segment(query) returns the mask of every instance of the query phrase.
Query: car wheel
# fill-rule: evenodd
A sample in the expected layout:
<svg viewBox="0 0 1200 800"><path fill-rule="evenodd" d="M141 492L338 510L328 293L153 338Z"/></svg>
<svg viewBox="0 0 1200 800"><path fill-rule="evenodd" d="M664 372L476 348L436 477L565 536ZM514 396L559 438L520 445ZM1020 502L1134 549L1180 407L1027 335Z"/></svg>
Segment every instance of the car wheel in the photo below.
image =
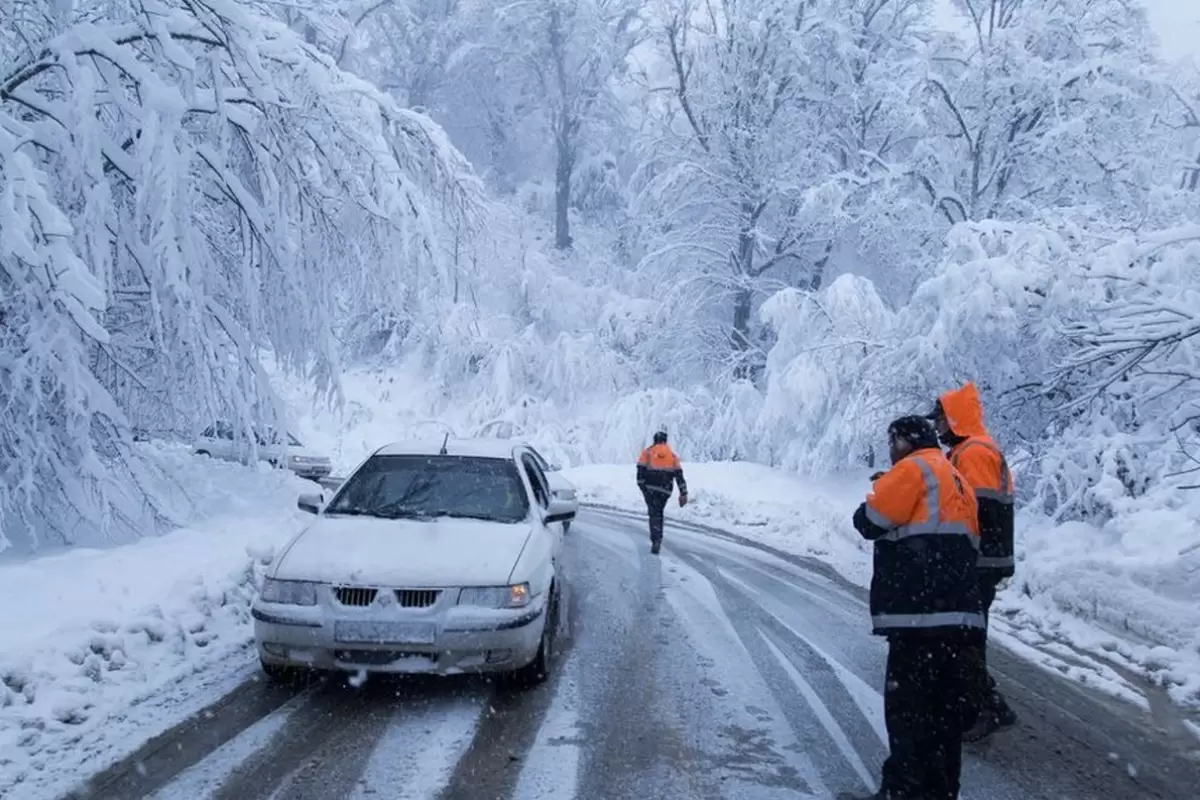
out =
<svg viewBox="0 0 1200 800"><path fill-rule="evenodd" d="M516 671L513 677L519 688L532 688L546 681L551 672L556 654L555 649L559 607L559 590L554 585L537 654L530 664Z"/></svg>
<svg viewBox="0 0 1200 800"><path fill-rule="evenodd" d="M294 667L268 663L260 660L260 667L269 682L275 684L292 684L298 682L302 676L302 671Z"/></svg>
<svg viewBox="0 0 1200 800"><path fill-rule="evenodd" d="M204 450L197 450L194 454L198 456L211 457L211 455L208 451Z"/></svg>

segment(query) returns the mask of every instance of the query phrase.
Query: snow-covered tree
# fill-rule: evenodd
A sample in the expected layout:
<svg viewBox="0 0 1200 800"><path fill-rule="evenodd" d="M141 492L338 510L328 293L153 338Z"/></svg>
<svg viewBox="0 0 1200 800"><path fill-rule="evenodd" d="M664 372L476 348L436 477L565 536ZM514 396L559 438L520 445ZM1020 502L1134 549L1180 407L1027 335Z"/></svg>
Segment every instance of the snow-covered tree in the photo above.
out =
<svg viewBox="0 0 1200 800"><path fill-rule="evenodd" d="M101 501L98 476L120 438L121 408L186 428L221 412L242 422L275 415L276 404L258 363L268 349L283 366L305 371L320 389L333 389L338 371L333 331L338 320L381 306L407 311L424 286L449 280L437 245L439 224L465 211L468 169L429 119L402 109L368 84L349 76L287 29L230 0L138 0L59 17L38 46L12 52L0 81L4 207L3 292L6 376L0 383L6 442L0 456L7 480L0 496L0 513L38 529L41 520L100 517L84 500Z"/></svg>
<svg viewBox="0 0 1200 800"><path fill-rule="evenodd" d="M809 16L807 3L784 0L703 4L682 0L665 4L657 35L663 66L653 88L671 99L663 107L662 131L654 133L636 208L648 242L643 264L662 285L661 293L691 330L682 342L664 343L673 362L724 363L731 373L744 378L761 359L752 325L753 309L767 281L789 273L799 282L811 283L837 219L843 192L820 120L827 96L821 87L812 92L814 71L806 67L819 59L815 47L824 32L824 18Z"/></svg>
<svg viewBox="0 0 1200 800"><path fill-rule="evenodd" d="M661 66L651 74L652 88L668 99L661 104L662 130L652 132L641 184L640 206L647 243L643 266L674 286L703 344L668 344L672 358L699 358L723 364L735 376L753 375L764 362L765 331L755 324L755 308L765 295L785 285L818 290L841 250L845 260L855 261L864 239L914 225L929 230L928 213L905 199L905 161L921 131L922 119L909 105L915 84L913 58L928 4L911 0L857 0L851 3L782 1L709 4L681 0L666 3L658 33Z"/></svg>
<svg viewBox="0 0 1200 800"><path fill-rule="evenodd" d="M563 251L572 245L570 212L573 204L576 171L591 142L595 143L620 114L612 95L613 83L623 74L627 56L642 35L643 24L639 14L639 4L628 0L520 0L496 6L492 22L494 54L508 80L519 88L525 111L537 120L548 152L552 152L555 246Z"/></svg>
<svg viewBox="0 0 1200 800"><path fill-rule="evenodd" d="M962 37L944 36L930 48L926 95L939 136L928 140L913 170L934 206L951 224L965 220L1035 218L1039 209L1089 203L1136 215L1125 206L1145 188L1137 161L1143 151L1129 146L1149 123L1144 100L1150 88L1147 71L1153 52L1143 7L1125 0L955 0L967 29Z"/></svg>

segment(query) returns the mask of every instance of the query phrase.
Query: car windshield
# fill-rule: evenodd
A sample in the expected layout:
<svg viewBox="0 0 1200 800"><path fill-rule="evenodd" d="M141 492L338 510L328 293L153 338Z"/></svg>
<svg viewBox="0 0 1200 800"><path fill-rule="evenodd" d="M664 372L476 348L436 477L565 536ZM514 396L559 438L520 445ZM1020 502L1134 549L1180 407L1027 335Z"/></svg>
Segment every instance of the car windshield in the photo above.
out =
<svg viewBox="0 0 1200 800"><path fill-rule="evenodd" d="M349 479L326 509L325 514L361 515L401 519L430 519L440 517L473 518L514 524L527 518L529 508L528 501L515 464L509 459L435 455L385 455L372 457Z"/></svg>

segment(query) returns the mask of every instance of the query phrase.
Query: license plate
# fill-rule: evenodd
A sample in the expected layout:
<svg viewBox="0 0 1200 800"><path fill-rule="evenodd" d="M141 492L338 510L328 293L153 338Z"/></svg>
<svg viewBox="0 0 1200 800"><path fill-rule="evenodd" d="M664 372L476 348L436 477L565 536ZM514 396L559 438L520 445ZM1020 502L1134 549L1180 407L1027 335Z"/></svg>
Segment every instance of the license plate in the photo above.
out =
<svg viewBox="0 0 1200 800"><path fill-rule="evenodd" d="M336 641L350 643L429 645L435 643L436 633L436 626L430 623L354 621L337 621L334 631Z"/></svg>

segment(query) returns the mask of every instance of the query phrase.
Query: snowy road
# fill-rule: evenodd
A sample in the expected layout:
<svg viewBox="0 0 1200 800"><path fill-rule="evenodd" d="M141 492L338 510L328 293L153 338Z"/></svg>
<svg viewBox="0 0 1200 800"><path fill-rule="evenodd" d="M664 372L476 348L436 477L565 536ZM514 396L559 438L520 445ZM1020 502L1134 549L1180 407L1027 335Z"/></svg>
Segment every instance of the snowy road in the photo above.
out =
<svg viewBox="0 0 1200 800"><path fill-rule="evenodd" d="M584 511L568 537L566 563L571 590L567 603L565 645L552 681L529 693L507 691L480 680L369 681L358 690L332 680L287 690L253 680L92 781L78 796L107 800L152 797L158 800L352 798L468 800L563 798L827 798L840 790L866 788L885 753L880 693L885 645L869 635L862 595L822 567L700 531L671 526L662 557L650 556L643 525L618 514ZM967 757L964 798L989 798L1194 798L1200 775L1196 744L1154 731L1126 708L1012 658L996 659L1024 725Z"/></svg>

